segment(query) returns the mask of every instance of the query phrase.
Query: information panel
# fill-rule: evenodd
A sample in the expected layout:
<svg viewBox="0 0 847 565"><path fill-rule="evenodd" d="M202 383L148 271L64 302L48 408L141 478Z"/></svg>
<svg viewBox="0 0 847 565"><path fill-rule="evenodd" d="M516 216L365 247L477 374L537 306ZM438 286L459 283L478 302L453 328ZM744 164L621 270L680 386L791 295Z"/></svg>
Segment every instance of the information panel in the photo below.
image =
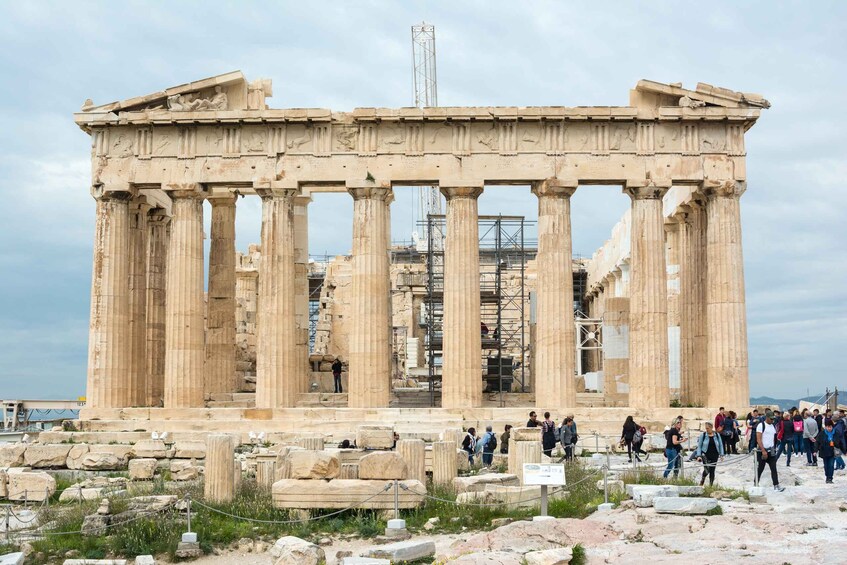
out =
<svg viewBox="0 0 847 565"><path fill-rule="evenodd" d="M566 484L565 479L565 468L564 464L543 464L525 463L523 467L524 485L544 485L561 486Z"/></svg>

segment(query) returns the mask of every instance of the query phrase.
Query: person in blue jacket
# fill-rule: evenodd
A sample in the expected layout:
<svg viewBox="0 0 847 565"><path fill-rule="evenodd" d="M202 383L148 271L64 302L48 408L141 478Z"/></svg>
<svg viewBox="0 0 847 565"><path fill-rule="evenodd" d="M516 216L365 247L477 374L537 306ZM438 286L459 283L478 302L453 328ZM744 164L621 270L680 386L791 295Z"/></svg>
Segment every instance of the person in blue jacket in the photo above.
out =
<svg viewBox="0 0 847 565"><path fill-rule="evenodd" d="M695 453L698 461L702 462L704 466L703 473L701 478L700 485L703 486L708 475L710 485L714 484L716 465L718 461L723 459L725 453L722 439L720 434L716 433L713 424L707 422L705 425L705 430L701 435L697 443L697 447Z"/></svg>

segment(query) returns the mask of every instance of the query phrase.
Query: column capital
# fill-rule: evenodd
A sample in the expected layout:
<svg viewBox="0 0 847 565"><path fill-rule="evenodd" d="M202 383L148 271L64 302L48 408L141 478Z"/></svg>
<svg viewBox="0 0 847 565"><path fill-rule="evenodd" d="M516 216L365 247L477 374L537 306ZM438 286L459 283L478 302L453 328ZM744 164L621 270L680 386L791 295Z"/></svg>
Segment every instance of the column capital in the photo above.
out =
<svg viewBox="0 0 847 565"><path fill-rule="evenodd" d="M312 195L301 194L297 194L294 198L294 205L303 207L309 205L313 200Z"/></svg>
<svg viewBox="0 0 847 565"><path fill-rule="evenodd" d="M201 183L168 183L162 185L162 189L173 199L178 199L182 198L189 199L204 199L207 193L206 189Z"/></svg>
<svg viewBox="0 0 847 565"><path fill-rule="evenodd" d="M661 200L670 188L672 184L669 179L628 179L625 183L623 190L625 194L629 195L632 200L653 200L651 199Z"/></svg>
<svg viewBox="0 0 847 565"><path fill-rule="evenodd" d="M728 180L721 180L705 179L701 185L701 190L708 200L709 199L720 197L739 198L746 190L746 181Z"/></svg>
<svg viewBox="0 0 847 565"><path fill-rule="evenodd" d="M439 184L440 191L448 201L453 199L464 198L477 199L482 193L484 188L482 183L474 184L467 182L458 182L448 184L443 182Z"/></svg>
<svg viewBox="0 0 847 565"><path fill-rule="evenodd" d="M117 184L98 184L92 185L90 190L92 197L96 200L105 200L128 201L135 197L138 192L128 183L119 183Z"/></svg>
<svg viewBox="0 0 847 565"><path fill-rule="evenodd" d="M532 193L539 197L570 198L575 192L578 187L578 181L573 179L566 179L550 178L541 181L533 182L531 189Z"/></svg>
<svg viewBox="0 0 847 565"><path fill-rule="evenodd" d="M165 209L160 207L156 207L149 210L147 215L147 219L148 225L158 225L165 226L170 222L171 218Z"/></svg>
<svg viewBox="0 0 847 565"><path fill-rule="evenodd" d="M236 189L227 189L225 190L211 190L206 196L206 198L213 207L226 207L235 206L239 193Z"/></svg>
<svg viewBox="0 0 847 565"><path fill-rule="evenodd" d="M364 181L347 181L345 184L348 191L355 201L366 199L382 200L388 203L393 202L393 190L389 181L373 181L366 180Z"/></svg>
<svg viewBox="0 0 847 565"><path fill-rule="evenodd" d="M285 197L290 198L295 196L300 193L299 184L295 181L284 180L282 181L253 181L253 188L257 195L264 199L275 197Z"/></svg>

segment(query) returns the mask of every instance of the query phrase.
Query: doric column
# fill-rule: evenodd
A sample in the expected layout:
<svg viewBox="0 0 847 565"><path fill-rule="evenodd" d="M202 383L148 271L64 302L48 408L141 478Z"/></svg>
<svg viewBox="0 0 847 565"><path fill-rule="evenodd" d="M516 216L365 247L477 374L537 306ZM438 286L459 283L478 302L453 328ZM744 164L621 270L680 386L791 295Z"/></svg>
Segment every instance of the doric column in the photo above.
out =
<svg viewBox="0 0 847 565"><path fill-rule="evenodd" d="M623 297L615 297L606 299L606 305L604 314L602 343L604 359L603 367L604 375L604 396L613 405L623 402L626 398L629 380L628 376L629 366L629 298Z"/></svg>
<svg viewBox="0 0 847 565"><path fill-rule="evenodd" d="M205 398L214 393L228 393L235 392L235 339L236 327L235 312L236 308L235 295L235 261L236 257L235 240L236 196L230 193L226 193L209 198L212 209L208 280L205 382Z"/></svg>
<svg viewBox="0 0 847 565"><path fill-rule="evenodd" d="M664 224L662 212L662 199L670 186L658 186L648 180L647 184L628 183L624 190L631 198L631 250L629 352L629 406L644 410L669 407L669 390L667 322L667 303Z"/></svg>
<svg viewBox="0 0 847 565"><path fill-rule="evenodd" d="M148 405L147 362L146 344L147 340L146 306L147 296L147 271L148 251L147 240L148 236L147 217L150 207L145 201L135 200L130 205L130 246L129 287L130 317L128 329L128 338L130 342L130 361L128 375L130 406L140 407Z"/></svg>
<svg viewBox="0 0 847 565"><path fill-rule="evenodd" d="M680 225L679 232L680 256L680 370L680 401L685 405L705 406L708 399L705 372L705 328L704 319L705 297L705 233L704 208L695 201L681 207L677 217Z"/></svg>
<svg viewBox="0 0 847 565"><path fill-rule="evenodd" d="M294 248L294 200L297 190L292 187L280 188L264 185L256 187L257 192L262 198L262 222L261 237L262 255L259 267L259 277L257 334L257 371L256 408L273 408L292 407L296 404L298 387L296 379L298 359L296 332L294 289L295 273Z"/></svg>
<svg viewBox="0 0 847 565"><path fill-rule="evenodd" d="M575 356L575 331L573 311L573 286L570 199L577 187L575 182L566 183L557 179L550 179L533 185L532 191L538 198L538 250L536 258L538 278L536 300L535 385L536 407L552 407L576 407L576 392L574 372Z"/></svg>
<svg viewBox="0 0 847 565"><path fill-rule="evenodd" d="M256 370L256 358L258 285L259 245L251 245L247 254L237 254L236 281L236 391L255 390ZM252 383L252 388L248 387L248 383Z"/></svg>
<svg viewBox="0 0 847 565"><path fill-rule="evenodd" d="M299 393L308 392L309 382L309 293L310 287L309 276L308 219L308 205L313 199L309 196L295 196L294 201L295 295L295 307L298 359L298 371L296 378Z"/></svg>
<svg viewBox="0 0 847 565"><path fill-rule="evenodd" d="M708 406L732 406L741 411L749 404L747 332L740 209L740 197L746 187L745 183L734 181L705 181L703 188L707 198L706 209L706 259L707 263L706 304L706 314Z"/></svg>
<svg viewBox="0 0 847 565"><path fill-rule="evenodd" d="M130 256L130 238L129 201L132 196L127 187L116 191L96 185L91 191L96 201L96 218L92 276L87 383L87 408L119 408L130 406L128 375L130 365L130 343L125 333L129 323L130 315L129 288L128 283Z"/></svg>
<svg viewBox="0 0 847 565"><path fill-rule="evenodd" d="M680 230L678 220L667 217L664 225L666 241L666 288L668 325L667 330L669 369L669 385L671 389L676 389L678 395L681 387L680 352L680 256Z"/></svg>
<svg viewBox="0 0 847 565"><path fill-rule="evenodd" d="M147 221L148 230L146 318L147 391L146 406L162 407L164 394L165 336L166 271L170 225L170 217L163 208L155 208L149 213Z"/></svg>
<svg viewBox="0 0 847 565"><path fill-rule="evenodd" d="M225 434L210 434L207 438L207 454L204 469L204 496L206 500L217 502L228 502L232 500L235 494L234 459L234 442L232 436Z"/></svg>
<svg viewBox="0 0 847 565"><path fill-rule="evenodd" d="M349 362L348 407L388 407L390 398L391 341L390 290L389 254L390 228L387 209L393 196L391 187L371 184L355 186L348 183L347 187L354 200L353 213L351 324L349 338Z"/></svg>
<svg viewBox="0 0 847 565"><path fill-rule="evenodd" d="M195 408L204 406L204 289L203 204L204 190L200 185L188 183L165 185L172 199L171 234L167 261L165 335L166 346L164 379L165 383L164 404L165 408Z"/></svg>
<svg viewBox="0 0 847 565"><path fill-rule="evenodd" d="M446 231L444 262L442 408L479 407L482 402L482 392L480 312L478 198L483 190L483 186L446 186L442 184L441 189L447 200ZM536 380L542 376L536 371Z"/></svg>

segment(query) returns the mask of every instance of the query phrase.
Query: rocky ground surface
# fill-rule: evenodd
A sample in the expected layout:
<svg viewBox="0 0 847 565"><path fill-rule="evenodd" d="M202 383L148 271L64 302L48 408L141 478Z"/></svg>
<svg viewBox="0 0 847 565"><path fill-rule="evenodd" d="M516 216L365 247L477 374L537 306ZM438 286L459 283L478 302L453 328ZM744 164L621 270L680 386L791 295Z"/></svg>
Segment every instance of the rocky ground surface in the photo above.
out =
<svg viewBox="0 0 847 565"><path fill-rule="evenodd" d="M745 562L802 563L834 562L833 557L847 552L847 471L836 472L835 485L825 485L823 467L805 467L805 460L795 458L791 467L786 467L784 456L779 462L780 482L788 488L782 493L773 491L767 467L762 482L766 498L748 502L742 498L719 501L723 515L687 516L658 514L654 508L636 508L630 500L611 512L594 514L584 520L565 519L542 522L516 522L487 532L444 535L414 536L413 541L434 541L438 561L459 564L484 564L519 565L530 551L582 544L588 564L640 562L679 564L681 557L690 563L716 564ZM253 547L243 546L239 550L206 557L194 562L199 565L274 564L276 559L265 551L256 554ZM752 485L752 460L748 458L718 470L718 483L729 489L743 489ZM359 556L374 544L371 540L334 539L323 548L329 564L339 563L338 551ZM689 477L696 470L689 468Z"/></svg>

